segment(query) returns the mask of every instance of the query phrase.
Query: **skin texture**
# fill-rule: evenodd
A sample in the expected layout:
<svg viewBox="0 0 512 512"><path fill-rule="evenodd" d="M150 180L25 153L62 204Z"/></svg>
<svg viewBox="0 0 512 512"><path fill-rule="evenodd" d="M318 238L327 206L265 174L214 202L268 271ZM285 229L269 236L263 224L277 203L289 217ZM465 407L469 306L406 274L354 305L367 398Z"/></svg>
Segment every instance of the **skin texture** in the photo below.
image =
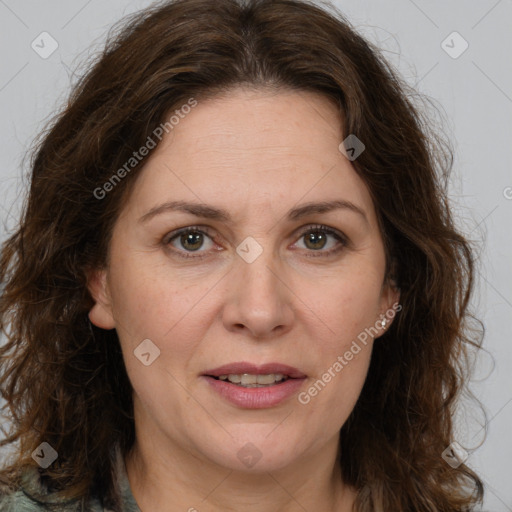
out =
<svg viewBox="0 0 512 512"><path fill-rule="evenodd" d="M338 433L353 409L365 381L371 355L372 339L308 404L300 404L296 395L274 407L250 410L233 405L214 392L200 376L206 370L238 360L259 364L277 361L297 368L308 376L301 390L307 390L351 345L358 335L375 322L399 300L397 289L384 285L385 253L372 201L365 185L338 147L343 138L339 113L327 99L314 93L239 89L198 104L151 153L113 230L108 266L91 274L89 287L96 302L89 319L98 327L117 330L134 393L136 444L125 461L131 486L141 510L256 511L349 511L355 491L342 483L337 463ZM197 217L189 213L170 210L143 223L138 220L156 205L177 200L203 203L229 211L232 223ZM367 219L346 208L290 220L287 211L305 203L337 200L351 201L365 212ZM198 251L194 251L178 236L169 242L169 234L188 225L208 230ZM160 357L146 367L133 353L144 339L150 339L160 349ZM235 252L238 245L250 235L264 250L254 262L248 263ZM346 245L324 231L325 243L302 233L320 223L348 237ZM238 451L249 441L262 458L250 469L237 456ZM186 260L177 253L195 256Z"/></svg>

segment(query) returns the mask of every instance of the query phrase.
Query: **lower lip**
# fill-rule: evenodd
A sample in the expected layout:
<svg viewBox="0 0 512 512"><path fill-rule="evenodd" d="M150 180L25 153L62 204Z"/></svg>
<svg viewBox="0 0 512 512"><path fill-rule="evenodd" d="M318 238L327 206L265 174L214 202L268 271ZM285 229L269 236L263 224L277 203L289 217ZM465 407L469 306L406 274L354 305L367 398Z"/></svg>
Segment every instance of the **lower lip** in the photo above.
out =
<svg viewBox="0 0 512 512"><path fill-rule="evenodd" d="M255 409L266 408L275 406L295 394L303 384L306 378L294 379L290 378L283 382L266 387L247 388L233 384L227 381L218 380L212 377L206 376L202 376L216 392L235 405L244 408Z"/></svg>

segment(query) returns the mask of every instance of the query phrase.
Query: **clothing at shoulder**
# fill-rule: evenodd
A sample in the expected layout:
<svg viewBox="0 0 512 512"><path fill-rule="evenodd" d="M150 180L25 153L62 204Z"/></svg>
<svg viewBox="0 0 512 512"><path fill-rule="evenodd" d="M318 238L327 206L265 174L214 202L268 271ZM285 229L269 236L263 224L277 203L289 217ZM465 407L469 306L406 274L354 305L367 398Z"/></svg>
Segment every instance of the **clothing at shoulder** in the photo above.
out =
<svg viewBox="0 0 512 512"><path fill-rule="evenodd" d="M15 491L8 492L4 488L0 492L0 512L31 512L46 511L51 510L43 504L29 497L30 490L38 488L42 488L39 478L39 474L35 468L31 468L25 471L22 478L23 482L21 487ZM78 507L67 506L64 504L60 504L52 509L56 512L75 512ZM72 502L67 505L73 505ZM55 503L52 499L52 503Z"/></svg>
<svg viewBox="0 0 512 512"><path fill-rule="evenodd" d="M0 512L38 512L42 511L63 512L81 512L81 508L78 500L65 500L54 497L48 492L41 482L39 473L37 468L33 467L23 472L21 488L13 492L0 491ZM87 506L87 512L105 512L95 499ZM52 505L46 505L31 496L42 495L48 498L48 502Z"/></svg>
<svg viewBox="0 0 512 512"><path fill-rule="evenodd" d="M28 496L31 495L41 493L52 498L41 483L39 473L36 467L32 467L23 474L22 481L22 488L9 492L4 489L0 489L0 512L38 512L42 511L63 512L84 512L78 501L79 500L52 500L53 505L50 508ZM117 485L121 499L123 512L141 512L132 494L129 483L123 458L118 447L115 446L116 462ZM87 506L86 512L111 512L103 508L97 499L93 499Z"/></svg>

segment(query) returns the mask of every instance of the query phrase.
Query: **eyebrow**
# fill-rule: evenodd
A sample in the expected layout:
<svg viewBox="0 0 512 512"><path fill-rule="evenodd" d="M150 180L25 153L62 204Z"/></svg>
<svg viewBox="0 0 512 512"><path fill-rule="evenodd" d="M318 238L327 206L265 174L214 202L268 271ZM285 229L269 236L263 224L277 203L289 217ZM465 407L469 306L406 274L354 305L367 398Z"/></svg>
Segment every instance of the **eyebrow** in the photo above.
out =
<svg viewBox="0 0 512 512"><path fill-rule="evenodd" d="M204 204L181 201L171 201L158 205L151 209L140 218L139 222L144 223L158 215L172 211L180 211L188 213L198 217L229 223L233 222L229 213L225 210ZM339 209L343 209L354 212L361 216L368 225L369 223L368 219L363 209L351 202L343 199L338 200L306 203L289 211L287 215L289 220L297 220L312 214L325 213Z"/></svg>

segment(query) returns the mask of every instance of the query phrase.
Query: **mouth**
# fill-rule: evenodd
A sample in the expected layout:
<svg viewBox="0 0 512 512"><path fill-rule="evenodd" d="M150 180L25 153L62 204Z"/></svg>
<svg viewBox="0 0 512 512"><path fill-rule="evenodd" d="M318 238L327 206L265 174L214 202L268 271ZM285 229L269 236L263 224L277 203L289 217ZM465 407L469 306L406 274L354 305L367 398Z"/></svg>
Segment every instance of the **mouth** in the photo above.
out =
<svg viewBox="0 0 512 512"><path fill-rule="evenodd" d="M303 386L307 376L296 368L279 363L269 363L258 366L245 362L232 363L204 372L201 376L209 385L212 391L232 405L242 409L264 409L274 407L287 403Z"/></svg>

